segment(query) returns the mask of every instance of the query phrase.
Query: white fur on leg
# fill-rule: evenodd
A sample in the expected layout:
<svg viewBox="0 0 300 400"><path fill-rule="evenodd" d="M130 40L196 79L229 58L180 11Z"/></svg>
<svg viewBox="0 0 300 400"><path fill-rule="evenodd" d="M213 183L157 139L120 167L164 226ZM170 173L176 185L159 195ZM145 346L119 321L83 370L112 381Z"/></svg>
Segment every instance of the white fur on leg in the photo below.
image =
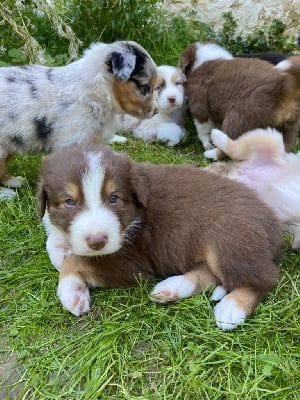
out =
<svg viewBox="0 0 300 400"><path fill-rule="evenodd" d="M218 301L222 299L227 293L223 286L219 285L214 290L211 296L211 300L214 301Z"/></svg>
<svg viewBox="0 0 300 400"><path fill-rule="evenodd" d="M165 144L166 146L171 147L176 145L180 142L184 135L184 129L182 128L178 125L174 123L162 123L158 126L157 131L157 140L158 140Z"/></svg>
<svg viewBox="0 0 300 400"><path fill-rule="evenodd" d="M65 308L77 317L89 311L90 307L90 296L88 288L84 281L73 275L69 275L60 280L57 290L57 294L64 308Z"/></svg>
<svg viewBox="0 0 300 400"><path fill-rule="evenodd" d="M226 147L228 139L229 139L227 135L222 131L218 129L213 129L211 133L211 139L214 145L218 147L220 149L224 151Z"/></svg>
<svg viewBox="0 0 300 400"><path fill-rule="evenodd" d="M45 229L47 233L46 249L51 262L54 267L59 271L61 267L63 261L65 257L71 253L66 242L66 238L64 233L58 229L52 223L50 220L48 211L47 209L43 218L43 222Z"/></svg>
<svg viewBox="0 0 300 400"><path fill-rule="evenodd" d="M212 146L211 142L210 141L210 135L211 131L214 127L213 121L209 120L207 122L201 123L195 119L193 120L196 128L199 140L201 141L204 148L205 149L207 150L211 148Z"/></svg>
<svg viewBox="0 0 300 400"><path fill-rule="evenodd" d="M58 238L54 237L54 235L49 235L46 242L46 249L48 253L48 255L52 265L59 271L60 271L61 266L65 257L70 254L71 254L71 251L66 248L64 242L65 241L59 241Z"/></svg>
<svg viewBox="0 0 300 400"><path fill-rule="evenodd" d="M196 285L192 283L182 275L173 276L166 279L160 282L155 286L153 291L151 294L151 299L156 302L164 304L168 302L173 302L179 299L191 297L196 289Z"/></svg>
<svg viewBox="0 0 300 400"><path fill-rule="evenodd" d="M214 313L217 325L217 326L225 331L234 330L239 324L244 323L246 316L246 314L244 310L237 306L236 302L232 299L228 299L226 295L214 308Z"/></svg>

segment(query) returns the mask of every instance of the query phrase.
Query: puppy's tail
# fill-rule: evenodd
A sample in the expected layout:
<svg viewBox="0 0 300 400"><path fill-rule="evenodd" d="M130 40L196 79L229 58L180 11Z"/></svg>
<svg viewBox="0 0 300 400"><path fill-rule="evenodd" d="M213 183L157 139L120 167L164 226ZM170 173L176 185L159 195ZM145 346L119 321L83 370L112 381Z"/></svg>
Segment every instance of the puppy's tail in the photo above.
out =
<svg viewBox="0 0 300 400"><path fill-rule="evenodd" d="M287 59L278 63L274 68L283 71L289 75L292 79L292 90L296 93L294 94L298 96L300 93L300 56L292 56Z"/></svg>

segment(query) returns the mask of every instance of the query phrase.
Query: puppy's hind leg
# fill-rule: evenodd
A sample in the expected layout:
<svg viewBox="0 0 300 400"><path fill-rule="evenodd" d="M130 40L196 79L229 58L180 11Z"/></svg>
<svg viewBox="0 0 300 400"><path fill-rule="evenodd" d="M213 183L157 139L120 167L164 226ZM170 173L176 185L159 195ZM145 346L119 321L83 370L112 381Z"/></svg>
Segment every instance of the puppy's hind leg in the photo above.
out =
<svg viewBox="0 0 300 400"><path fill-rule="evenodd" d="M193 270L181 275L172 276L158 283L151 294L151 300L158 303L165 304L169 302L174 302L180 299L187 298L192 296L197 293L201 292L201 290L211 286L215 286L216 284L221 283L217 279L205 265L203 267Z"/></svg>
<svg viewBox="0 0 300 400"><path fill-rule="evenodd" d="M9 160L11 157L9 156L5 156L7 157L0 158L0 184L13 188L18 188L22 186L25 180L25 178L19 176L15 177L9 174L7 170L7 164Z"/></svg>
<svg viewBox="0 0 300 400"><path fill-rule="evenodd" d="M221 150L229 156L232 160L239 161L249 160L250 159L274 162L283 158L285 152L282 134L274 129L269 128L265 129L256 129L243 134L237 139L233 140L221 130L213 129L211 134L212 142Z"/></svg>
<svg viewBox="0 0 300 400"><path fill-rule="evenodd" d="M249 287L241 287L235 289L221 299L219 303L215 306L214 311L217 326L225 331L234 330L239 324L244 323L247 316L251 315L255 308L263 297L263 294L259 291Z"/></svg>
<svg viewBox="0 0 300 400"><path fill-rule="evenodd" d="M211 138L214 145L216 145L218 149L224 152L227 156L233 160L240 161L247 159L247 152L248 148L247 143L242 136L234 141L229 137L222 131L218 129L213 129L211 134Z"/></svg>

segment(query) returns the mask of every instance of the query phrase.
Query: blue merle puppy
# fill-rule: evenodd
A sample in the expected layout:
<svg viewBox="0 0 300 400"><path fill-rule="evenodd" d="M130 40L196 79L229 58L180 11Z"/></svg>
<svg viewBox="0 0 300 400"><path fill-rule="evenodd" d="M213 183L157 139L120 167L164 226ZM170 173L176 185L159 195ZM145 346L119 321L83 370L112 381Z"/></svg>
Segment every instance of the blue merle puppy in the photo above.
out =
<svg viewBox="0 0 300 400"><path fill-rule="evenodd" d="M84 54L82 58L65 66L51 67L37 65L0 67L0 184L12 187L20 187L25 178L11 176L7 171L7 162L14 154L27 154L41 152L50 152L75 145L82 142L107 143L112 139L114 133L113 124L114 114L127 113L142 119L150 117L155 113L153 90L156 83L157 75L155 63L143 47L132 41L119 41L110 44L102 43L94 43Z"/></svg>

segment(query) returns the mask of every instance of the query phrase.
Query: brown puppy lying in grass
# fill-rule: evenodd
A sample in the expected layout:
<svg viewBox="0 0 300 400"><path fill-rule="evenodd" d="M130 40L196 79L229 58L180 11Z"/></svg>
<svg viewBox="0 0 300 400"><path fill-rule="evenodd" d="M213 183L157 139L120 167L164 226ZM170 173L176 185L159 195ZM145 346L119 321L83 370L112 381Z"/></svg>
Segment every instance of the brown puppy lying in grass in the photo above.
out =
<svg viewBox="0 0 300 400"><path fill-rule="evenodd" d="M137 279L162 278L161 282L156 285L151 295L152 300L159 303L167 303L191 296L208 287L217 286L211 298L219 303L214 308L215 318L218 326L225 330L233 329L250 315L264 296L278 282L278 260L282 243L280 226L271 209L258 199L253 191L241 184L212 174L194 166L156 165L135 162L126 155L116 153L105 147L75 147L52 154L44 159L40 177L38 201L48 234L47 249L52 262L60 272L58 295L64 307L75 315L80 315L90 310L89 287L124 287L135 284Z"/></svg>

